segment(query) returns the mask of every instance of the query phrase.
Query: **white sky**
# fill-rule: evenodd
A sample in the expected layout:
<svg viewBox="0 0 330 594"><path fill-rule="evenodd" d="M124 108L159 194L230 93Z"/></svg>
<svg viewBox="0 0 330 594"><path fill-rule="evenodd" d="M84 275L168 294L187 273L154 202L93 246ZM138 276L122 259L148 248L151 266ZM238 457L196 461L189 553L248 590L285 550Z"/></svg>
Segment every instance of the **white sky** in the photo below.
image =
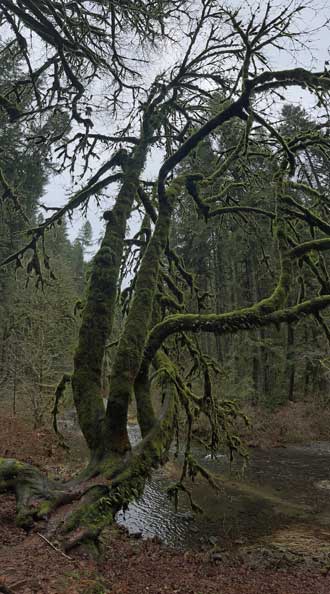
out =
<svg viewBox="0 0 330 594"><path fill-rule="evenodd" d="M299 66L316 70L323 70L325 61L330 59L330 42L329 29L314 33L310 40L306 40L306 48L294 54L273 52L271 56L272 64L275 69L292 68ZM77 190L77 186L73 189L69 173L65 173L52 178L46 189L42 202L50 206L60 206L64 204L72 193ZM301 23L301 28L306 27L310 29L317 27L326 20L330 20L330 0L321 1L311 0L309 9L304 14L304 19ZM91 198L87 216L93 227L94 251L103 228L102 217L102 208L97 208L95 201ZM313 99L308 93L297 87L291 89L285 93L288 102L299 104L312 111ZM160 150L154 150L148 160L144 177L150 179L155 179L162 159ZM72 241L75 237L85 220L80 212L75 212L72 223L68 225L69 236ZM165 57L157 56L158 70L160 65L164 66L173 62L175 55L167 48ZM106 209L111 205L111 201L104 200L102 206ZM237 6L238 2L231 0L230 7ZM113 185L109 189L109 195L116 190ZM266 6L265 0L261 2L262 7ZM134 231L136 224L133 220L132 226ZM102 126L107 124L103 119ZM278 6L283 8L283 2ZM254 7L257 2L253 2Z"/></svg>

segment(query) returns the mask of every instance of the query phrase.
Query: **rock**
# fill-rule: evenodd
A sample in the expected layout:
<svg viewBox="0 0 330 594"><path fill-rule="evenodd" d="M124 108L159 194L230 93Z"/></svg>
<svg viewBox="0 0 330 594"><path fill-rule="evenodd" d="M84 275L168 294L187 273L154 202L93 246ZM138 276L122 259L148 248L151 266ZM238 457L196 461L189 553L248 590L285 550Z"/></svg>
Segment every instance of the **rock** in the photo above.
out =
<svg viewBox="0 0 330 594"><path fill-rule="evenodd" d="M215 546L218 542L218 541L217 537L213 536L209 536L211 537L208 537L208 543L213 546Z"/></svg>

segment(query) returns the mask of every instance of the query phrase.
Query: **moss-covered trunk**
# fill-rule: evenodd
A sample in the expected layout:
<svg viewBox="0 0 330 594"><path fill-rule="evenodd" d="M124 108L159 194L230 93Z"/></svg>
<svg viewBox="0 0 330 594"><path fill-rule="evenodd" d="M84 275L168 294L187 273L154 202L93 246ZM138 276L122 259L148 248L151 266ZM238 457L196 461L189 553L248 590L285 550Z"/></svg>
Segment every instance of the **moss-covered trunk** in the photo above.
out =
<svg viewBox="0 0 330 594"><path fill-rule="evenodd" d="M143 169L150 140L143 134L140 142L135 148L123 165L123 182L112 210L105 213L107 223L104 237L99 250L93 260L91 276L89 282L85 306L83 312L78 345L74 360L74 370L72 381L74 400L78 415L79 423L88 445L93 455L102 450L103 437L102 432L102 424L105 413L101 393L101 382L102 364L106 342L110 335L112 329L120 268L124 245L127 222L130 215L139 183L139 178Z"/></svg>
<svg viewBox="0 0 330 594"><path fill-rule="evenodd" d="M158 217L153 234L144 253L138 274L132 303L119 344L110 379L110 391L107 408L105 431L105 447L110 450L122 452L129 448L129 443L127 431L127 418L129 400L133 396L134 384L139 372L146 341L150 327L159 273L160 260L167 244L172 210L166 198L160 202ZM143 398L144 407L138 406L139 414L139 421L142 425L144 434L154 423L154 417L148 389L148 379L144 376L139 392L140 402Z"/></svg>

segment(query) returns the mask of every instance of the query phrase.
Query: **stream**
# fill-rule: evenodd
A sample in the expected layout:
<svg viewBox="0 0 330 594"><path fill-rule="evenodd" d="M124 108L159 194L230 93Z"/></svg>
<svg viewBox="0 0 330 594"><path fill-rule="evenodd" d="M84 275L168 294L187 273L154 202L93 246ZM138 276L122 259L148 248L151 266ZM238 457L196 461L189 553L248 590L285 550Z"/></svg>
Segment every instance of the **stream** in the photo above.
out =
<svg viewBox="0 0 330 594"><path fill-rule="evenodd" d="M330 527L330 442L320 442L311 444L268 449L250 449L250 459L244 472L239 465L231 466L226 455L221 455L215 460L205 455L204 450L196 445L192 451L197 460L216 476L224 477L219 479L220 493L216 493L204 480L200 479L192 484L193 497L197 504L205 510L203 514L192 514L189 503L183 495L180 501L179 510L175 512L173 504L166 495L166 489L177 478L179 471L179 464L171 463L166 467L156 472L146 486L143 498L137 502L130 505L126 512L118 514L117 521L127 528L129 532L146 538L157 537L168 545L177 548L200 547L201 543L212 544L253 542L293 523L300 523ZM130 435L133 442L138 439L138 427L131 426Z"/></svg>
<svg viewBox="0 0 330 594"><path fill-rule="evenodd" d="M330 543L330 442L319 442L309 444L265 449L250 449L249 460L244 470L239 463L230 465L227 455L219 455L216 460L204 455L205 451L196 444L193 448L193 456L216 477L221 492L214 491L204 479L197 479L191 486L194 501L205 511L201 514L192 514L189 500L182 494L177 513L166 493L167 488L178 479L180 468L179 461L172 461L154 473L152 479L147 482L143 498L130 505L126 512L117 514L117 522L125 527L133 536L145 538L156 537L169 546L176 548L200 548L202 544L227 547L263 541L279 531L298 526L304 530L324 531L326 540ZM71 425L70 431L75 443L76 455L85 455L85 447L76 443L78 434ZM133 444L139 440L139 427L132 424L129 428L130 437Z"/></svg>

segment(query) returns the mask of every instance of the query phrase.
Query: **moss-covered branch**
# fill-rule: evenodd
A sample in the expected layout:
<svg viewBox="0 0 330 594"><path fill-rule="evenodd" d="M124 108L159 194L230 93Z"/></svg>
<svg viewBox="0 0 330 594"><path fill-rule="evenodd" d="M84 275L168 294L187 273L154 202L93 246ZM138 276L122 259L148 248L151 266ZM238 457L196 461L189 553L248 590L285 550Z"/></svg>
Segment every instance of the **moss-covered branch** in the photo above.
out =
<svg viewBox="0 0 330 594"><path fill-rule="evenodd" d="M296 68L277 71L266 71L248 81L248 87L257 93L282 87L291 86L296 86L307 87L313 90L317 89L326 90L330 90L330 77L327 71L313 73L303 68Z"/></svg>
<svg viewBox="0 0 330 594"><path fill-rule="evenodd" d="M248 119L243 110L248 106L249 97L249 93L243 93L241 97L236 101L234 101L227 106L212 118L210 119L193 134L165 161L160 169L158 179L158 193L160 194L164 192L164 187L165 181L168 175L178 164L182 162L199 143L218 127L235 117L245 120Z"/></svg>
<svg viewBox="0 0 330 594"><path fill-rule="evenodd" d="M310 225L319 229L328 235L330 234L330 225L325 221L319 217L310 209L296 201L293 197L287 194L283 194L283 201L288 204L296 208L299 212L295 211L294 215L305 221Z"/></svg>
<svg viewBox="0 0 330 594"><path fill-rule="evenodd" d="M30 234L32 234L32 240L6 258L0 265L3 266L11 263L20 260L27 251L31 249L34 244L42 237L43 237L46 230L52 228L56 222L61 221L65 215L80 207L84 206L90 198L113 183L119 181L122 175L121 173L117 173L108 176L99 181L87 186L73 195L71 199L62 207L56 210L56 211L52 216L48 218L39 226L30 230Z"/></svg>
<svg viewBox="0 0 330 594"><path fill-rule="evenodd" d="M305 242L296 246L289 251L289 256L292 258L299 258L310 252L314 250L317 251L325 251L330 249L330 238L324 238L320 239L317 239Z"/></svg>
<svg viewBox="0 0 330 594"><path fill-rule="evenodd" d="M225 207L219 207L209 211L208 214L208 218L213 218L217 216L221 216L225 214L233 214L248 213L258 215L269 218L273 220L275 218L275 214L270 211L261 208L250 206L227 206Z"/></svg>
<svg viewBox="0 0 330 594"><path fill-rule="evenodd" d="M253 111L253 116L255 120L267 129L271 136L278 140L284 151L286 155L287 161L290 167L290 175L293 176L295 171L296 164L295 159L295 155L291 150L282 134L278 131L277 131L275 127L267 121L259 114Z"/></svg>
<svg viewBox="0 0 330 594"><path fill-rule="evenodd" d="M14 459L0 458L0 492L15 492L16 500L17 516L16 520L18 525L26 529L30 528L35 520L45 519L51 511L57 508L60 504L71 501L76 497L76 493L69 489L65 490L63 486L60 482L50 480L48 477L37 468Z"/></svg>
<svg viewBox="0 0 330 594"><path fill-rule="evenodd" d="M243 182L228 182L219 193L211 196L207 198L207 203L211 205L216 203L221 200L227 197L229 192L234 189L239 189L237 188L245 189L245 183ZM209 179L208 177L206 181L210 180Z"/></svg>
<svg viewBox="0 0 330 594"><path fill-rule="evenodd" d="M330 305L330 295L325 295L306 301L290 308L279 309L269 314L268 306L265 311L257 305L222 314L180 314L167 317L164 321L155 326L150 335L146 349L146 356L148 359L152 358L167 337L173 334L184 331L197 332L211 332L217 334L235 333L239 331L251 330L255 328L273 325L277 326L282 323L290 323L298 321L302 317L313 314L326 308Z"/></svg>

